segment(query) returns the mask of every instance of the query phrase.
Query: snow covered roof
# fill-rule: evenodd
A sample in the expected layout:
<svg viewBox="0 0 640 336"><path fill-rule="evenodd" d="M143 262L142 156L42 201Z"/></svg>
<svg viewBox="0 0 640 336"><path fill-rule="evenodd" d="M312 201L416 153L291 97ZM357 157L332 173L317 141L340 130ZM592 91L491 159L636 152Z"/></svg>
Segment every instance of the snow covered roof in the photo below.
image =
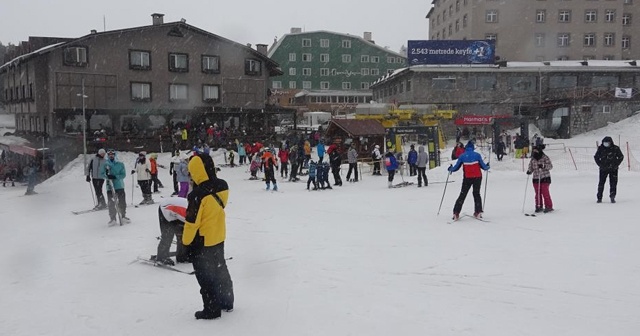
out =
<svg viewBox="0 0 640 336"><path fill-rule="evenodd" d="M353 35L346 33L341 33L324 30L318 30L314 31L310 31L297 33L291 33L283 35L269 50L268 57L272 57L275 52L281 44L287 37L297 35L309 35L319 33L323 33L337 35L345 37L357 39L364 43L376 48L382 51L393 54L399 57L407 58L407 56L391 50L387 48L383 47L365 39L357 35Z"/></svg>
<svg viewBox="0 0 640 336"><path fill-rule="evenodd" d="M369 91L352 91L330 90L304 90L297 93L294 97L313 96L371 96L373 92Z"/></svg>
<svg viewBox="0 0 640 336"><path fill-rule="evenodd" d="M67 42L58 42L60 43L55 43L41 48L39 49L26 54L21 55L0 66L0 72L5 68L11 66L15 66L28 59L32 57L40 54L44 54L57 47Z"/></svg>

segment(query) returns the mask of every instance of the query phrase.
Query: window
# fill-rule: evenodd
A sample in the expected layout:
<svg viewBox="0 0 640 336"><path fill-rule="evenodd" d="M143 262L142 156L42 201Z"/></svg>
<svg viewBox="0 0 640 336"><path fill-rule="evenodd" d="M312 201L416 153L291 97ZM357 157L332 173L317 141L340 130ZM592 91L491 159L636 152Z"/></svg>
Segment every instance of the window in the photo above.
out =
<svg viewBox="0 0 640 336"><path fill-rule="evenodd" d="M623 36L621 41L621 45L622 49L629 49L630 47L630 36Z"/></svg>
<svg viewBox="0 0 640 336"><path fill-rule="evenodd" d="M330 85L329 87L329 82L323 81L324 82L320 82L320 88L325 90L329 89Z"/></svg>
<svg viewBox="0 0 640 336"><path fill-rule="evenodd" d="M220 101L219 96L219 86L217 85L203 85L202 99L206 102L213 102L217 103Z"/></svg>
<svg viewBox="0 0 640 336"><path fill-rule="evenodd" d="M460 8L460 0L456 0L456 5L455 3L456 11L457 12L459 12Z"/></svg>
<svg viewBox="0 0 640 336"><path fill-rule="evenodd" d="M131 82L131 101L143 101L147 102L151 101L151 83Z"/></svg>
<svg viewBox="0 0 640 336"><path fill-rule="evenodd" d="M491 40L495 41L496 45L497 43L497 34L493 33L488 33L486 34L485 35L485 40Z"/></svg>
<svg viewBox="0 0 640 336"><path fill-rule="evenodd" d="M342 40L342 48L351 48L351 41L349 40Z"/></svg>
<svg viewBox="0 0 640 336"><path fill-rule="evenodd" d="M549 79L549 88L551 89L566 88L575 88L577 84L577 76L564 76L559 75L555 76L550 76Z"/></svg>
<svg viewBox="0 0 640 336"><path fill-rule="evenodd" d="M447 16L447 11L446 7L443 11L443 20L446 20Z"/></svg>
<svg viewBox="0 0 640 336"><path fill-rule="evenodd" d="M219 58L218 56L208 55L202 55L202 72L207 73L219 73L220 71L219 62Z"/></svg>
<svg viewBox="0 0 640 336"><path fill-rule="evenodd" d="M310 53L303 53L302 56L302 62L311 62L312 56Z"/></svg>
<svg viewBox="0 0 640 336"><path fill-rule="evenodd" d="M320 39L320 47L323 48L329 48L330 45L329 40L330 39Z"/></svg>
<svg viewBox="0 0 640 336"><path fill-rule="evenodd" d="M558 12L558 22L562 22L564 23L571 22L571 10L565 9L563 9Z"/></svg>
<svg viewBox="0 0 640 336"><path fill-rule="evenodd" d="M391 63L389 64L395 63L396 60L395 57L387 57L387 63Z"/></svg>
<svg viewBox="0 0 640 336"><path fill-rule="evenodd" d="M310 89L312 88L311 81L303 81L302 83L303 89Z"/></svg>
<svg viewBox="0 0 640 336"><path fill-rule="evenodd" d="M289 68L289 75L291 76L295 76L296 74L296 68Z"/></svg>
<svg viewBox="0 0 640 336"><path fill-rule="evenodd" d="M626 5L631 4L634 2L631 0L624 0L624 2L622 2Z"/></svg>
<svg viewBox="0 0 640 336"><path fill-rule="evenodd" d="M324 63L328 63L329 61L329 54L320 54L320 62Z"/></svg>
<svg viewBox="0 0 640 336"><path fill-rule="evenodd" d="M453 28L452 24L449 24L448 27L448 34L450 37L453 33Z"/></svg>
<svg viewBox="0 0 640 336"><path fill-rule="evenodd" d="M630 25L631 23L632 15L628 13L624 13L622 17L622 25L625 26Z"/></svg>
<svg viewBox="0 0 640 336"><path fill-rule="evenodd" d="M261 74L261 62L257 60L253 59L245 59L245 74L248 75L256 75L260 76Z"/></svg>
<svg viewBox="0 0 640 336"><path fill-rule="evenodd" d="M320 71L320 76L329 76L329 70L330 72L329 68L321 68Z"/></svg>
<svg viewBox="0 0 640 336"><path fill-rule="evenodd" d="M371 60L370 59L369 55L361 55L361 63L367 63Z"/></svg>
<svg viewBox="0 0 640 336"><path fill-rule="evenodd" d="M343 54L342 57L342 62L345 63L350 63L351 61L351 55L349 54Z"/></svg>
<svg viewBox="0 0 640 336"><path fill-rule="evenodd" d="M560 47L568 47L570 44L570 34L568 33L559 33L558 35L557 46Z"/></svg>
<svg viewBox="0 0 640 336"><path fill-rule="evenodd" d="M297 82L295 81L289 81L289 89L296 89L296 86Z"/></svg>
<svg viewBox="0 0 640 336"><path fill-rule="evenodd" d="M440 77L436 78L432 78L432 88L435 90L455 90L456 88L456 80L455 78L447 77Z"/></svg>
<svg viewBox="0 0 640 336"><path fill-rule="evenodd" d="M302 47L311 47L311 39L302 39Z"/></svg>
<svg viewBox="0 0 640 336"><path fill-rule="evenodd" d="M150 52L145 51L129 50L129 68L137 70L147 70L151 69L150 60Z"/></svg>
<svg viewBox="0 0 640 336"><path fill-rule="evenodd" d="M370 72L369 73L369 68L362 68L361 71L361 75L366 76L368 76Z"/></svg>
<svg viewBox="0 0 640 336"><path fill-rule="evenodd" d="M586 33L588 34L584 34L583 43L584 46L587 47L591 47L595 46L596 40L596 38L594 33Z"/></svg>
<svg viewBox="0 0 640 336"><path fill-rule="evenodd" d="M302 75L305 76L311 76L311 68L303 68L302 71Z"/></svg>
<svg viewBox="0 0 640 336"><path fill-rule="evenodd" d="M465 28L466 28L468 24L468 16L466 13L463 17L462 25L464 29Z"/></svg>
<svg viewBox="0 0 640 336"><path fill-rule="evenodd" d="M188 54L169 53L169 71L176 72L188 72Z"/></svg>
<svg viewBox="0 0 640 336"><path fill-rule="evenodd" d="M611 89L619 86L619 77L614 75L596 75L591 77L591 83L590 87L595 88L602 88Z"/></svg>
<svg viewBox="0 0 640 336"><path fill-rule="evenodd" d="M485 21L488 23L497 23L498 21L498 11L496 10L487 10L486 13L485 17Z"/></svg>
<svg viewBox="0 0 640 336"><path fill-rule="evenodd" d="M373 69L370 69L370 74L373 75L378 76L379 74L379 69L375 68L371 68Z"/></svg>
<svg viewBox="0 0 640 336"><path fill-rule="evenodd" d="M545 45L545 34L543 33L536 33L534 38L535 40L535 46L538 47L544 47Z"/></svg>
<svg viewBox="0 0 640 336"><path fill-rule="evenodd" d="M597 11L595 10L586 10L585 13L585 22L588 23L593 23L597 22Z"/></svg>
<svg viewBox="0 0 640 336"><path fill-rule="evenodd" d="M351 83L349 82L342 82L342 89L345 90L350 90L351 88Z"/></svg>
<svg viewBox="0 0 640 336"><path fill-rule="evenodd" d="M379 57L377 56L371 56L371 63L379 63Z"/></svg>
<svg viewBox="0 0 640 336"><path fill-rule="evenodd" d="M544 23L546 19L546 10L537 10L536 13L536 22L539 23Z"/></svg>
<svg viewBox="0 0 640 336"><path fill-rule="evenodd" d="M64 50L64 65L79 66L86 66L88 62L87 59L87 47L69 47Z"/></svg>
<svg viewBox="0 0 640 336"><path fill-rule="evenodd" d="M188 92L188 85L184 84L170 84L170 101L183 100L187 100L188 98L187 94Z"/></svg>
<svg viewBox="0 0 640 336"><path fill-rule="evenodd" d="M291 62L295 62L296 60L296 53L289 53L289 61Z"/></svg>
<svg viewBox="0 0 640 336"><path fill-rule="evenodd" d="M457 20L455 22L455 32L459 32L460 28L460 22L461 21Z"/></svg>
<svg viewBox="0 0 640 336"><path fill-rule="evenodd" d="M509 77L508 82L509 87L511 91L518 92L535 92L537 88L536 86L538 78L531 76L518 76L516 77Z"/></svg>
<svg viewBox="0 0 640 336"><path fill-rule="evenodd" d="M603 105L602 108L602 113L611 113L612 107L611 109L611 105Z"/></svg>
<svg viewBox="0 0 640 336"><path fill-rule="evenodd" d="M489 91L496 89L497 79L495 75L482 75L478 76L469 76L467 84L468 89L472 90ZM454 83L455 85L455 78Z"/></svg>
<svg viewBox="0 0 640 336"><path fill-rule="evenodd" d="M603 37L604 41L604 46L608 46L610 47L615 45L615 33L604 33Z"/></svg>
<svg viewBox="0 0 640 336"><path fill-rule="evenodd" d="M606 10L605 11L605 22L610 23L616 22L615 21L616 15L616 11L612 9L608 9Z"/></svg>
<svg viewBox="0 0 640 336"><path fill-rule="evenodd" d="M370 83L366 82L361 82L361 89L369 89Z"/></svg>
<svg viewBox="0 0 640 336"><path fill-rule="evenodd" d="M282 87L282 82L280 81L272 81L272 88L275 89L281 89Z"/></svg>

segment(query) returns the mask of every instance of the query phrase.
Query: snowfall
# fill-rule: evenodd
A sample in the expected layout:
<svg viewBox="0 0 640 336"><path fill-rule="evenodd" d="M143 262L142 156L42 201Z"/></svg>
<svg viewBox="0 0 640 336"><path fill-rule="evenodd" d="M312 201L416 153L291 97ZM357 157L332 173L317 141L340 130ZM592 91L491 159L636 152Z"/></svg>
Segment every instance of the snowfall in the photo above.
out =
<svg viewBox="0 0 640 336"><path fill-rule="evenodd" d="M361 181L322 191L307 191L305 180L295 183L279 180L279 192L265 191L263 182L248 180L247 166L222 169L218 176L228 181L230 193L227 215L226 255L235 290L235 310L215 320L195 320L194 312L202 308L196 277L135 262L156 252L159 233L157 206L132 207L143 199L138 188L132 186L131 176L126 176L127 212L133 223L108 228L106 211L75 215L71 212L94 207L89 183L85 182L81 156L50 179L36 186L37 195L23 197L26 186L0 188L0 223L5 239L0 246L0 335L492 335L617 335L640 335L640 225L635 219L640 201L640 135L640 114L618 123L566 140L547 139L547 153L553 161L551 192L556 212L528 217L534 208L533 187L522 167L529 161L507 157L500 162L483 147L478 148L492 167L483 180L486 222L467 217L449 224L462 179L461 171L448 176L450 146L442 151L442 165L428 171L429 187L387 188L386 176L374 177L364 164ZM620 145L626 157L620 169L617 203L595 204L598 172L593 160L597 142L607 135ZM168 169L159 170L165 188L153 196L156 201L173 193ZM120 158L130 169L136 154L119 152ZM462 212L473 213L472 198L469 194ZM161 153L158 162L168 167L171 154ZM213 160L222 166L224 157L217 151ZM393 182L417 180L404 174ZM180 269L191 270L191 264L177 264Z"/></svg>

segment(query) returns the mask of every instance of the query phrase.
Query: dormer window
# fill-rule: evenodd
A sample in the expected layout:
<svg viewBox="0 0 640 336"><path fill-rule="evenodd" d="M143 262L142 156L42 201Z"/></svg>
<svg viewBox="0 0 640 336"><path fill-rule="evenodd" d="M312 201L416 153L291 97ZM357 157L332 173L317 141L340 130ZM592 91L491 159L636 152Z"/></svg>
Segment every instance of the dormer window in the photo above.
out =
<svg viewBox="0 0 640 336"><path fill-rule="evenodd" d="M69 47L64 49L64 65L75 66L86 66L88 62L87 61L87 47Z"/></svg>

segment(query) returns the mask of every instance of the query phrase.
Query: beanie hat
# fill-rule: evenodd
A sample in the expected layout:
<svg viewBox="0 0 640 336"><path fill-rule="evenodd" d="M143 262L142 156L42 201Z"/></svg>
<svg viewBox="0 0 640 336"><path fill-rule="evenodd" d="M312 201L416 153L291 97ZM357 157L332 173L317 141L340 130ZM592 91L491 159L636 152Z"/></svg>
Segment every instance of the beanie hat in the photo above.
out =
<svg viewBox="0 0 640 336"><path fill-rule="evenodd" d="M466 148L468 148L475 149L474 142L472 141L468 141L468 142L465 147Z"/></svg>
<svg viewBox="0 0 640 336"><path fill-rule="evenodd" d="M104 156L106 153L105 149L104 148L100 148L98 151L98 153L100 156Z"/></svg>

